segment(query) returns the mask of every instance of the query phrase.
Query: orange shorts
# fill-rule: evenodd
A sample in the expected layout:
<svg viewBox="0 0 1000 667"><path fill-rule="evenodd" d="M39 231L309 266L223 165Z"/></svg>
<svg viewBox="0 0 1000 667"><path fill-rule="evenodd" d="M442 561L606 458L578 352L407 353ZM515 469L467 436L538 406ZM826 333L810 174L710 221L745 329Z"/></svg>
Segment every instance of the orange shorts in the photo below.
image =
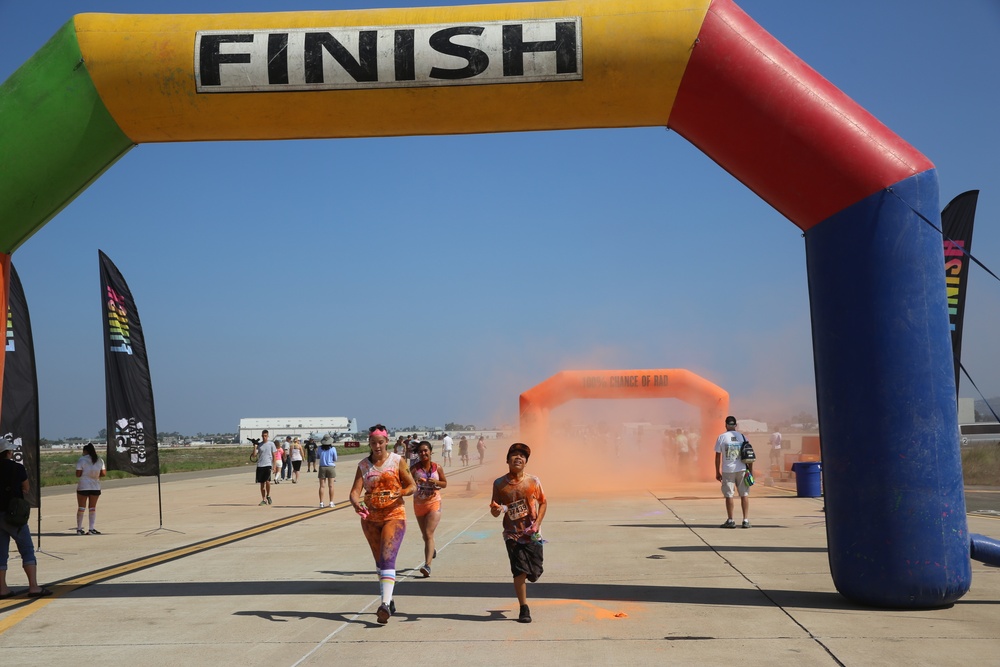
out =
<svg viewBox="0 0 1000 667"><path fill-rule="evenodd" d="M439 512L441 509L441 503L440 499L435 499L430 502L424 503L414 503L414 516L419 517L424 516L432 512Z"/></svg>

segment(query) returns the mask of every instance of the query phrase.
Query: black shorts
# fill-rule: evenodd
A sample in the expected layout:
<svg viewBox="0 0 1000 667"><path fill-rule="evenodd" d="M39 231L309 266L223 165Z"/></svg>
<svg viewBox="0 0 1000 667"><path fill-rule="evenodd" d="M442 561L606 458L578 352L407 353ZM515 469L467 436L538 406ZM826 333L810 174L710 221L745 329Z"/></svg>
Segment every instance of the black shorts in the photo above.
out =
<svg viewBox="0 0 1000 667"><path fill-rule="evenodd" d="M300 470L302 461L300 460L294 460L290 463L292 463L292 467L295 472L299 472Z"/></svg>
<svg viewBox="0 0 1000 667"><path fill-rule="evenodd" d="M266 482L270 481L272 469L270 466L266 466L262 467L256 467L256 482L262 484Z"/></svg>
<svg viewBox="0 0 1000 667"><path fill-rule="evenodd" d="M101 490L77 490L77 494L85 496L101 496Z"/></svg>
<svg viewBox="0 0 1000 667"><path fill-rule="evenodd" d="M527 574L527 581L534 582L543 574L543 545L539 542L519 543L515 540L509 539L505 541L511 568L512 575L516 577L521 574Z"/></svg>

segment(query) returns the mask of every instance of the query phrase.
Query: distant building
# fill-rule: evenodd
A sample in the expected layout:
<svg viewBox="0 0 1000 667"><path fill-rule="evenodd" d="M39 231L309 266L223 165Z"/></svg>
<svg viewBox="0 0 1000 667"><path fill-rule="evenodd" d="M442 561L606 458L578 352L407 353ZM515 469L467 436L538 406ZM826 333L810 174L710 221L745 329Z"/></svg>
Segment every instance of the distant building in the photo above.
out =
<svg viewBox="0 0 1000 667"><path fill-rule="evenodd" d="M958 398L958 420L959 424L965 424L974 423L976 420L976 412L975 399L971 398Z"/></svg>
<svg viewBox="0 0 1000 667"><path fill-rule="evenodd" d="M298 437L303 441L311 435L321 437L328 434L335 439L358 432L357 420L345 417L292 418L284 417L275 418L245 418L240 420L239 427L239 443L246 444L248 438L258 439L262 430L267 429L271 440L283 439L287 436Z"/></svg>
<svg viewBox="0 0 1000 667"><path fill-rule="evenodd" d="M769 431L767 423L751 419L741 419L737 416L738 422L738 431L745 433L766 433Z"/></svg>

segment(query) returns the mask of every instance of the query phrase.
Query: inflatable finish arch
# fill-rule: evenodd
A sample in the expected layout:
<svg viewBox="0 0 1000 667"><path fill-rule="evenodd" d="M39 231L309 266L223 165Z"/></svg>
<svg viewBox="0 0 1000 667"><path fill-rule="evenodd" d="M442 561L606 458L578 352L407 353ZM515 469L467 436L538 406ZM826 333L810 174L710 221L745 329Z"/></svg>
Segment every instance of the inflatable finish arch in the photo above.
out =
<svg viewBox="0 0 1000 667"><path fill-rule="evenodd" d="M690 371L682 369L636 369L630 370L613 370L561 371L521 394L519 398L520 429L522 436L530 442L545 438L551 410L574 399L630 399L675 398L697 407L700 414L699 432L701 436L699 442L702 447L711 449L729 408L729 394L723 389ZM704 456L701 461L712 461L712 456ZM713 479L709 473L704 479Z"/></svg>
<svg viewBox="0 0 1000 667"><path fill-rule="evenodd" d="M939 218L937 175L931 162L786 49L729 0L582 0L440 8L267 14L155 16L82 14L73 18L0 89L0 254L9 255L133 145L144 142L377 136L666 125L689 140L802 229L805 236L827 507L829 555L834 584L850 600L881 606L923 608L950 604L969 590L971 574L940 236L916 217ZM6 299L6 256L1 293Z"/></svg>

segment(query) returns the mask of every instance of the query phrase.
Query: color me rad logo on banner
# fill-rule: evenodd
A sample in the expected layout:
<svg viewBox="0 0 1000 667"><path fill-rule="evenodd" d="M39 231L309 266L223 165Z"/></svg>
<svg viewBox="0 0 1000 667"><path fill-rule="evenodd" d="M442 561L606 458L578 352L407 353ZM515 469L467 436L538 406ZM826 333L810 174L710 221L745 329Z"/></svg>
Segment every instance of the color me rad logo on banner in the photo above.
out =
<svg viewBox="0 0 1000 667"><path fill-rule="evenodd" d="M146 454L145 439L143 423L133 418L121 418L115 421L116 452L121 453L129 452L130 460L133 464L146 462Z"/></svg>
<svg viewBox="0 0 1000 667"><path fill-rule="evenodd" d="M5 352L11 352L15 351L14 331L12 314L10 309L8 306L7 313L6 336L6 343Z"/></svg>
<svg viewBox="0 0 1000 667"><path fill-rule="evenodd" d="M22 442L22 438L15 438L12 433L7 433L2 436L3 439L13 444L15 448L13 452L13 460L18 463L24 465L24 456Z"/></svg>
<svg viewBox="0 0 1000 667"><path fill-rule="evenodd" d="M109 325L109 338L110 352L123 352L131 355L132 351L127 311L124 298L120 295L109 285L107 289L107 313Z"/></svg>

